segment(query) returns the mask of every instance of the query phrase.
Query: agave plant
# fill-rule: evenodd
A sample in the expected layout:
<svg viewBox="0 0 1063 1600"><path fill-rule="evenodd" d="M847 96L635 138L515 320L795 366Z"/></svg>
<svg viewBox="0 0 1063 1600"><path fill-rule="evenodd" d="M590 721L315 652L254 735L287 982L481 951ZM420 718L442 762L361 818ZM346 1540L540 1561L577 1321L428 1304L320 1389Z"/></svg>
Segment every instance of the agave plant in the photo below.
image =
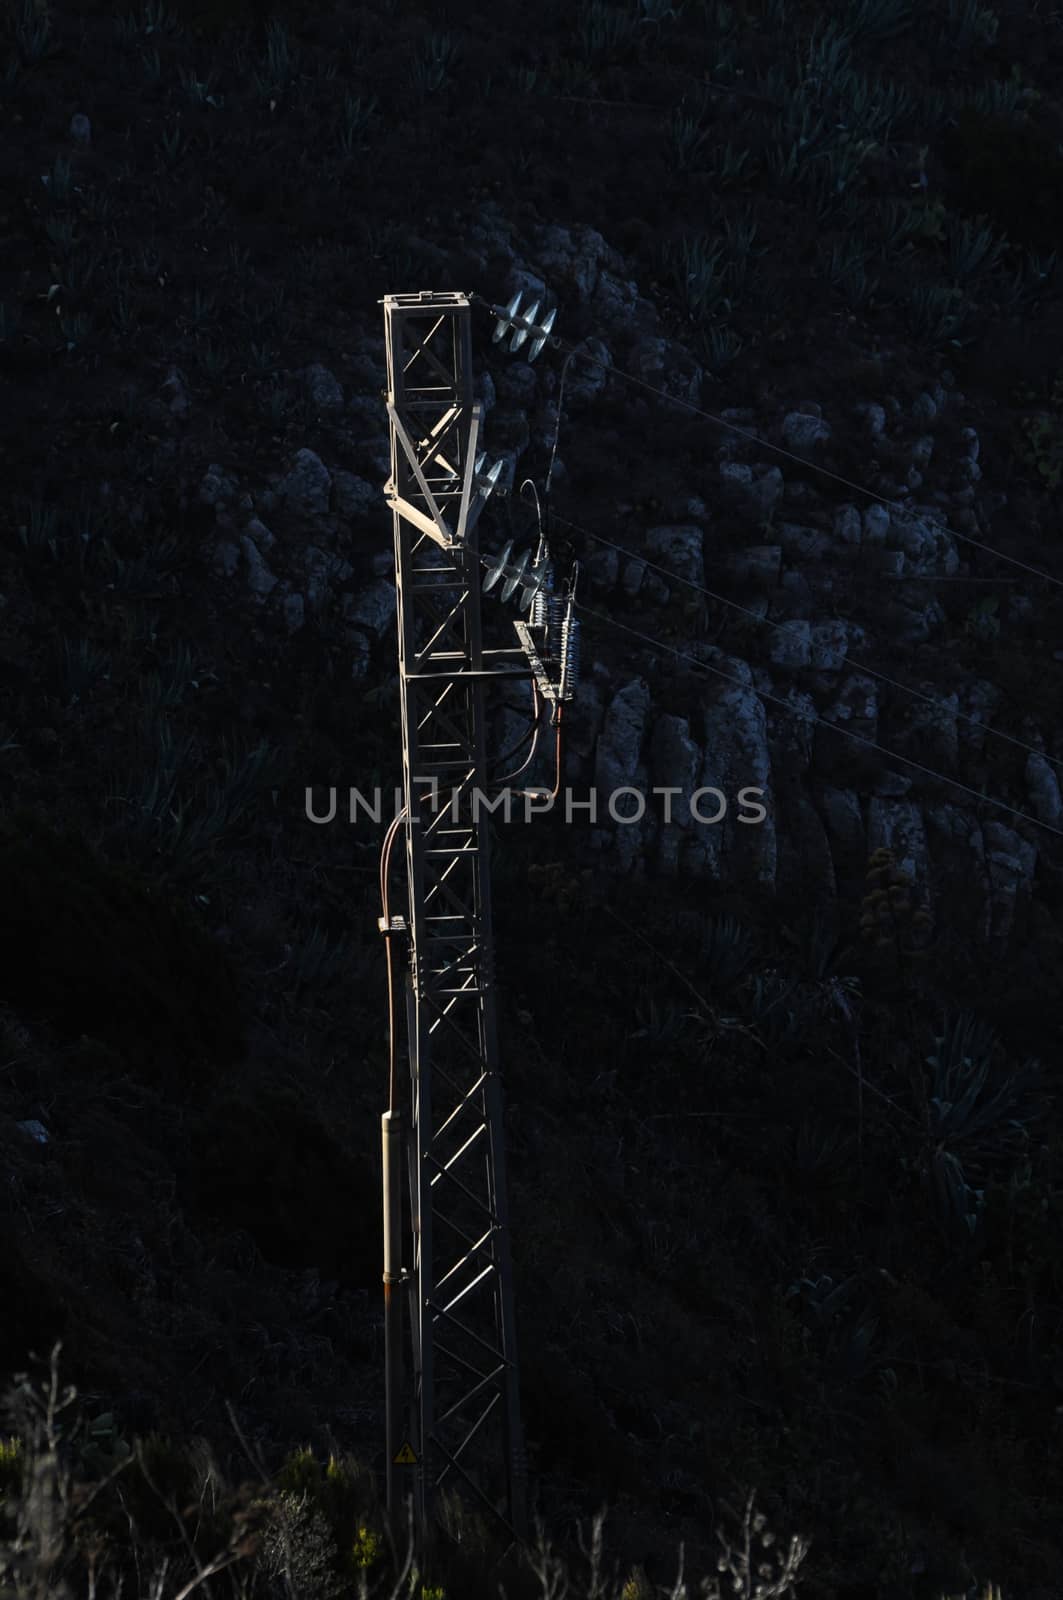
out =
<svg viewBox="0 0 1063 1600"><path fill-rule="evenodd" d="M709 979L715 984L721 986L733 983L745 974L758 951L758 942L754 934L731 915L725 914L712 920L705 935L702 947L702 960Z"/></svg>
<svg viewBox="0 0 1063 1600"><path fill-rule="evenodd" d="M807 42L804 52L798 54L798 69L801 80L822 88L829 89L848 65L852 49L852 37L831 20L821 27L817 24Z"/></svg>
<svg viewBox="0 0 1063 1600"><path fill-rule="evenodd" d="M868 277L866 269L869 257L868 253L858 240L850 237L832 245L827 266L827 275L832 287L838 290L852 309L859 309L866 305L878 286L878 279Z"/></svg>
<svg viewBox="0 0 1063 1600"><path fill-rule="evenodd" d="M839 1128L814 1117L802 1119L795 1137L794 1162L799 1173L805 1178L821 1179L839 1171L841 1162L848 1148L848 1141Z"/></svg>
<svg viewBox="0 0 1063 1600"><path fill-rule="evenodd" d="M991 1067L999 1042L991 1029L968 1011L947 1015L943 1032L935 1041L936 1051L926 1059L931 1075L931 1092L928 1103L928 1134L936 1145L966 1148L973 1162L1021 1149L1027 1141L1027 1125L1036 1111L1035 1089L1039 1079L1039 1062L1030 1060L1018 1071L991 1085Z"/></svg>
<svg viewBox="0 0 1063 1600"><path fill-rule="evenodd" d="M858 131L864 138L874 140L883 145L888 144L895 124L912 118L916 104L907 89L893 81L846 70L839 78L838 87L842 119L848 128Z"/></svg>
<svg viewBox="0 0 1063 1600"><path fill-rule="evenodd" d="M752 992L750 998L751 1022L754 1029L767 1042L776 1044L792 1037L797 1029L800 1007L786 1004L796 993L799 984L776 971L756 974L752 980Z"/></svg>
<svg viewBox="0 0 1063 1600"><path fill-rule="evenodd" d="M971 308L964 302L962 293L956 285L936 284L921 284L916 286L908 303L907 313L910 329L915 336L932 344L955 339L967 323Z"/></svg>
<svg viewBox="0 0 1063 1600"><path fill-rule="evenodd" d="M51 18L32 0L22 0L15 25L15 38L21 60L25 65L32 65L45 60L55 52L56 46L53 40Z"/></svg>
<svg viewBox="0 0 1063 1600"><path fill-rule="evenodd" d="M751 207L747 207L740 218L724 220L724 234L730 259L730 268L733 282L737 287L744 282L751 262L765 255L766 246L755 246L761 229Z"/></svg>
<svg viewBox="0 0 1063 1600"><path fill-rule="evenodd" d="M584 59L590 63L607 58L617 51L624 51L634 43L641 19L620 9L604 4L602 0L588 0L577 15L577 33Z"/></svg>
<svg viewBox="0 0 1063 1600"><path fill-rule="evenodd" d="M669 139L672 163L676 171L682 173L691 171L697 164L703 153L709 137L708 130L701 128L699 117L689 115L680 106L673 115L670 126Z"/></svg>
<svg viewBox="0 0 1063 1600"><path fill-rule="evenodd" d="M630 1037L643 1041L648 1045L668 1045L677 1041L685 1032L689 1016L673 1001L658 1002L651 994L644 993L639 996L636 1006L636 1019L638 1026Z"/></svg>
<svg viewBox="0 0 1063 1600"><path fill-rule="evenodd" d="M870 1306L852 1303L862 1283L861 1274L855 1274L838 1282L829 1275L805 1276L789 1286L784 1297L788 1300L799 1297L806 1321L820 1338L825 1355L836 1376L847 1382L858 1382L881 1363L872 1354L879 1323Z"/></svg>
<svg viewBox="0 0 1063 1600"><path fill-rule="evenodd" d="M63 157L57 157L53 165L50 173L44 175L42 180L52 203L63 204L71 199L74 189L71 163Z"/></svg>
<svg viewBox="0 0 1063 1600"><path fill-rule="evenodd" d="M142 12L142 26L146 35L173 35L180 32L180 26L177 17L167 9L162 0L147 0Z"/></svg>
<svg viewBox="0 0 1063 1600"><path fill-rule="evenodd" d="M790 1285L785 1294L786 1299L799 1297L808 1316L815 1326L822 1330L827 1329L844 1306L849 1303L861 1284L858 1274L838 1282L831 1275L822 1274L815 1279L803 1277Z"/></svg>
<svg viewBox="0 0 1063 1600"><path fill-rule="evenodd" d="M344 101L343 114L338 133L341 150L346 155L351 155L363 144L378 103L375 96L354 96L347 94Z"/></svg>
<svg viewBox="0 0 1063 1600"><path fill-rule="evenodd" d="M717 149L712 170L719 184L724 187L735 184L741 179L749 176L749 171L753 158L752 151L747 148L735 147L729 140L725 145Z"/></svg>
<svg viewBox="0 0 1063 1600"><path fill-rule="evenodd" d="M940 27L940 38L955 51L970 50L979 46L991 46L996 40L999 29L999 18L992 10L979 4L977 0L949 0L947 18L942 20Z"/></svg>
<svg viewBox="0 0 1063 1600"><path fill-rule="evenodd" d="M419 93L432 94L439 92L450 80L461 56L461 47L457 36L443 31L432 31L423 38L420 51L413 65L413 81Z"/></svg>
<svg viewBox="0 0 1063 1600"><path fill-rule="evenodd" d="M876 218L880 256L885 260L902 248L918 228L919 217L911 203L890 197L877 208Z"/></svg>
<svg viewBox="0 0 1063 1600"><path fill-rule="evenodd" d="M107 677L111 663L109 654L93 645L90 639L83 637L75 641L65 638L61 642L60 669L63 691L68 704L79 701L92 687L98 679Z"/></svg>
<svg viewBox="0 0 1063 1600"><path fill-rule="evenodd" d="M950 272L955 279L971 278L996 266L1007 248L1007 239L995 239L987 216L982 215L971 221L963 219L948 227L948 259Z"/></svg>
<svg viewBox="0 0 1063 1600"><path fill-rule="evenodd" d="M671 0L640 0L643 15L640 21L644 24L659 24L666 20L677 20L682 11L683 0L678 0L678 5Z"/></svg>
<svg viewBox="0 0 1063 1600"><path fill-rule="evenodd" d="M677 242L667 241L663 253L663 260L692 319L699 322L731 305L725 291L725 268L722 264L723 244L713 244L705 234L690 238L684 238Z"/></svg>
<svg viewBox="0 0 1063 1600"><path fill-rule="evenodd" d="M743 342L733 329L724 325L717 325L708 330L704 339L701 353L710 371L718 373L736 359L744 347Z"/></svg>
<svg viewBox="0 0 1063 1600"><path fill-rule="evenodd" d="M196 687L194 658L186 645L179 642L171 653L162 671L150 674L146 682L144 694L145 705L158 715L164 708L181 705L187 687Z"/></svg>
<svg viewBox="0 0 1063 1600"><path fill-rule="evenodd" d="M1027 102L1029 91L1017 78L1013 77L1007 80L992 79L978 88L975 92L971 103L979 114L987 118L1006 118L1014 116Z"/></svg>
<svg viewBox="0 0 1063 1600"><path fill-rule="evenodd" d="M18 525L19 542L26 550L35 551L50 549L54 552L57 542L60 518L58 508L37 499L23 499L19 508L26 520Z"/></svg>
<svg viewBox="0 0 1063 1600"><path fill-rule="evenodd" d="M45 230L49 242L60 255L65 255L70 252L74 245L76 238L76 228L72 219L65 217L54 217L46 219Z"/></svg>
<svg viewBox="0 0 1063 1600"><path fill-rule="evenodd" d="M910 0L854 0L847 15L846 23L853 36L867 43L878 43L901 36L911 28L913 19L913 7Z"/></svg>
<svg viewBox="0 0 1063 1600"><path fill-rule="evenodd" d="M127 561L109 546L108 551L110 566L109 576L115 590L124 594L144 594L155 590L167 582L177 565L180 553L180 544L175 535L166 535L154 541Z"/></svg>
<svg viewBox="0 0 1063 1600"><path fill-rule="evenodd" d="M966 1256L980 1240L980 1230L984 1205L984 1190L972 1188L967 1182L963 1166L955 1155L943 1149L937 1149L932 1160L930 1178L939 1226L947 1243Z"/></svg>

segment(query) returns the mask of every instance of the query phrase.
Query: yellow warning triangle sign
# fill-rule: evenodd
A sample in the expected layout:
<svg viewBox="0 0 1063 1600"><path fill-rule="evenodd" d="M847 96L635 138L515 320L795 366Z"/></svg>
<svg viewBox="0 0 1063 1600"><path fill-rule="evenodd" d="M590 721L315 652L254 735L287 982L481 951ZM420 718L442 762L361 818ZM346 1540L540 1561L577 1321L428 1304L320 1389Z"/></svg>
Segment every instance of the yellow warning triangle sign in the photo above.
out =
<svg viewBox="0 0 1063 1600"><path fill-rule="evenodd" d="M412 1465L417 1463L417 1457L408 1441L405 1441L401 1446L393 1459L395 1464L408 1465Z"/></svg>

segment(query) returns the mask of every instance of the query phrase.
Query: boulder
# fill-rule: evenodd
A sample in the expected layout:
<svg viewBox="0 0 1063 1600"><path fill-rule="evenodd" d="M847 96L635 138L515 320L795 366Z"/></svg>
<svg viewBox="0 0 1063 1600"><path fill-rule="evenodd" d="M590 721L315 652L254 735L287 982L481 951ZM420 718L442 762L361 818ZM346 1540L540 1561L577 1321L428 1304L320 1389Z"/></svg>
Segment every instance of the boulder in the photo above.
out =
<svg viewBox="0 0 1063 1600"><path fill-rule="evenodd" d="M607 807L609 795L618 788L631 784L639 762L651 702L649 688L643 679L635 678L616 693L605 714L595 753L595 786L599 793L599 809Z"/></svg>
<svg viewBox="0 0 1063 1600"><path fill-rule="evenodd" d="M617 550L606 547L602 547L592 551L585 563L586 575L593 587L600 590L610 590L615 587L619 574L619 556Z"/></svg>
<svg viewBox="0 0 1063 1600"><path fill-rule="evenodd" d="M912 407L911 412L912 419L919 425L926 425L934 422L938 416L939 408L934 398L924 390L917 397Z"/></svg>
<svg viewBox="0 0 1063 1600"><path fill-rule="evenodd" d="M252 537L245 535L240 541L247 569L247 581L252 594L260 601L264 600L272 591L278 581L267 565Z"/></svg>
<svg viewBox="0 0 1063 1600"><path fill-rule="evenodd" d="M873 502L863 509L863 543L879 546L885 544L889 534L891 523L890 509L880 502Z"/></svg>
<svg viewBox="0 0 1063 1600"><path fill-rule="evenodd" d="M783 496L785 483L779 467L760 463L750 465L732 460L722 460L719 465L720 481L725 500L743 519L758 527L769 520Z"/></svg>
<svg viewBox="0 0 1063 1600"><path fill-rule="evenodd" d="M332 510L346 521L365 519L373 510L383 509L385 505L381 486L343 469L336 469L332 474Z"/></svg>
<svg viewBox="0 0 1063 1600"><path fill-rule="evenodd" d="M853 888L862 884L866 874L868 851L864 822L859 798L855 791L825 786L818 794L818 805L830 847L835 879L839 887Z"/></svg>
<svg viewBox="0 0 1063 1600"><path fill-rule="evenodd" d="M957 693L944 694L931 683L924 682L915 685L926 698L904 697L902 716L895 730L891 729L885 741L891 748L915 761L948 771L956 766L959 745L957 715L960 700Z"/></svg>
<svg viewBox="0 0 1063 1600"><path fill-rule="evenodd" d="M863 534L860 512L854 504L843 504L836 509L833 525L834 536L842 543L850 545L860 545Z"/></svg>
<svg viewBox="0 0 1063 1600"><path fill-rule="evenodd" d="M863 417L872 440L877 441L884 437L887 421L886 411L883 406L874 402L859 404L855 409L857 415Z"/></svg>
<svg viewBox="0 0 1063 1600"><path fill-rule="evenodd" d="M772 811L771 765L765 708L756 691L749 663L716 651L714 663L734 681L718 683L709 690L703 714L705 756L700 777L700 787L720 790L727 801L727 813L718 824L694 822L695 834L705 837L720 831L718 868L727 887L755 886L765 888L774 887L777 855L776 827ZM767 815L762 823L741 822L739 818L747 814L738 802L739 791L760 788ZM711 794L698 803L707 816L717 809Z"/></svg>
<svg viewBox="0 0 1063 1600"><path fill-rule="evenodd" d="M779 582L782 563L782 548L778 545L759 545L735 552L728 556L726 562L727 569L733 578L741 583L762 590L773 590Z"/></svg>
<svg viewBox="0 0 1063 1600"><path fill-rule="evenodd" d="M305 603L304 596L298 592L290 592L284 595L282 602L282 612L288 634L293 635L301 630L305 624Z"/></svg>
<svg viewBox="0 0 1063 1600"><path fill-rule="evenodd" d="M769 658L773 665L791 670L807 667L811 659L811 625L807 620L796 619L779 624L773 632L769 646Z"/></svg>
<svg viewBox="0 0 1063 1600"><path fill-rule="evenodd" d="M646 570L646 562L640 558L631 558L625 562L621 582L621 586L625 594L630 598L636 598L642 586Z"/></svg>
<svg viewBox="0 0 1063 1600"><path fill-rule="evenodd" d="M819 561L832 552L831 538L827 533L819 529L789 522L782 522L775 531L783 550L791 559L803 562Z"/></svg>
<svg viewBox="0 0 1063 1600"><path fill-rule="evenodd" d="M239 495L239 486L236 480L232 477L218 464L211 464L200 483L198 492L200 501L204 504L215 508L231 504Z"/></svg>
<svg viewBox="0 0 1063 1600"><path fill-rule="evenodd" d="M231 578L237 571L240 560L240 547L233 541L228 539L218 541L214 548L211 558L211 567L215 575L226 578Z"/></svg>
<svg viewBox="0 0 1063 1600"><path fill-rule="evenodd" d="M535 406L538 390L538 370L525 361L515 361L500 370L496 388L498 398L504 405L526 410L531 410Z"/></svg>
<svg viewBox="0 0 1063 1600"><path fill-rule="evenodd" d="M867 844L869 856L881 848L893 851L900 870L910 879L918 892L924 891L928 879L929 859L922 813L918 805L912 800L895 800L873 796L868 803Z"/></svg>
<svg viewBox="0 0 1063 1600"><path fill-rule="evenodd" d="M698 586L704 586L705 578L703 548L703 530L696 524L654 527L648 530L645 537L646 546L656 563L680 579Z"/></svg>
<svg viewBox="0 0 1063 1600"><path fill-rule="evenodd" d="M1063 803L1057 771L1043 755L1032 753L1026 758L1025 779L1032 811L1039 821L1063 832Z"/></svg>
<svg viewBox="0 0 1063 1600"><path fill-rule="evenodd" d="M822 418L803 411L788 412L781 425L781 436L787 448L800 456L810 456L823 444L830 440L832 433L830 426Z"/></svg>
<svg viewBox="0 0 1063 1600"><path fill-rule="evenodd" d="M323 413L333 413L342 412L344 405L343 388L335 376L327 367L319 363L314 363L306 368L302 376L305 383L308 396L314 408Z"/></svg>
<svg viewBox="0 0 1063 1600"><path fill-rule="evenodd" d="M836 892L834 865L827 834L822 821L811 800L801 786L787 784L781 792L777 886L779 892L786 895L805 895L815 902L833 898Z"/></svg>
<svg viewBox="0 0 1063 1600"><path fill-rule="evenodd" d="M989 884L990 943L1002 952L1020 930L1024 914L1028 910L1037 859L1037 848L1013 829L999 822L987 822L983 828Z"/></svg>
<svg viewBox="0 0 1063 1600"><path fill-rule="evenodd" d="M601 270L605 267L618 274L623 270L623 260L596 229L585 225L578 225L571 228L551 224L537 228L534 235L536 265L551 283L559 282L574 288L580 306L589 303L597 287Z"/></svg>
<svg viewBox="0 0 1063 1600"><path fill-rule="evenodd" d="M347 620L380 639L393 625L396 612L396 589L394 583L382 578L377 580L351 599L351 603L345 612Z"/></svg>
<svg viewBox="0 0 1063 1600"><path fill-rule="evenodd" d="M704 377L703 369L684 346L662 337L644 336L635 341L627 353L626 363L639 378L672 397L686 401L695 406L699 405Z"/></svg>
<svg viewBox="0 0 1063 1600"><path fill-rule="evenodd" d="M933 901L939 909L939 919L953 938L962 943L969 939L983 947L990 940L992 931L989 872L981 823L972 814L952 803L928 805L925 816L932 866Z"/></svg>
<svg viewBox="0 0 1063 1600"><path fill-rule="evenodd" d="M584 409L596 400L603 390L608 379L608 369L613 365L612 356L607 346L598 338L590 337L585 339L578 345L566 375L562 400L565 408L574 414Z"/></svg>
<svg viewBox="0 0 1063 1600"><path fill-rule="evenodd" d="M329 510L331 479L330 474L318 455L310 449L302 448L296 454L291 468L277 485L277 493L290 509L307 517L324 516Z"/></svg>
<svg viewBox="0 0 1063 1600"><path fill-rule="evenodd" d="M675 795L654 797L668 828L669 824L682 830L690 829L693 821L690 805L703 761L703 753L697 742L690 737L689 721L683 717L667 714L656 718L651 741L651 771L654 788L679 790Z"/></svg>
<svg viewBox="0 0 1063 1600"><path fill-rule="evenodd" d="M351 677L355 680L361 680L367 676L371 659L371 647L368 635L356 628L348 628L346 636L351 666Z"/></svg>
<svg viewBox="0 0 1063 1600"><path fill-rule="evenodd" d="M835 619L812 626L810 636L810 666L819 671L837 672L844 664L849 643L850 624L843 619Z"/></svg>

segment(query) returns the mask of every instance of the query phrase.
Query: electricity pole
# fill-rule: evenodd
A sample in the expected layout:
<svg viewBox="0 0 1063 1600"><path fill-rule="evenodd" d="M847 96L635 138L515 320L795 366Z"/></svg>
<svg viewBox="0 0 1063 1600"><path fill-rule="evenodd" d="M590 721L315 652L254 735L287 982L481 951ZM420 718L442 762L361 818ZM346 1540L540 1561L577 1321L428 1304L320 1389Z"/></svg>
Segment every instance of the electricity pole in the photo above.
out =
<svg viewBox="0 0 1063 1600"><path fill-rule="evenodd" d="M393 510L397 602L408 916L380 919L386 939L404 938L409 957L406 987L410 1098L404 1107L395 1091L383 1119L388 1507L393 1514L412 1493L416 1530L423 1537L440 1486L460 1487L499 1518L517 1540L527 1536L527 1507L496 1024L487 825L476 796L486 794L484 696L488 682L529 675L523 648L486 650L480 632L481 565L475 523L500 469L481 476L477 455L483 408L472 396L470 301L464 294L425 292L384 298L392 474L384 491ZM408 1168L410 1223L402 1222L400 1149ZM404 1241L410 1250L409 1267L402 1267Z"/></svg>

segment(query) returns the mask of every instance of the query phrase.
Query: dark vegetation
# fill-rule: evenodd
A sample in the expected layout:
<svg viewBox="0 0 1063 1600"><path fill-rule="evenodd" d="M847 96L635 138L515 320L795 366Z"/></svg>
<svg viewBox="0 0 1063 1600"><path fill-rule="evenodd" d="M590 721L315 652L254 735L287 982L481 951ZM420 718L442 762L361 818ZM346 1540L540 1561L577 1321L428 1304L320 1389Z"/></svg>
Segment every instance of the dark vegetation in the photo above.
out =
<svg viewBox="0 0 1063 1600"><path fill-rule="evenodd" d="M375 939L376 830L308 825L304 786L398 781L391 638L358 681L331 610L297 636L209 570L196 486L212 460L261 479L304 444L368 473L357 429L318 416L295 375L316 360L341 372L387 291L467 284L461 225L492 199L515 221L589 222L626 253L642 290L713 373L709 403L917 387L945 361L965 384L1011 508L994 542L1060 574L1063 35L1047 3L816 3L381 5L7 1L0 54L0 806L0 1354L5 1376L42 1366L45 1388L19 1387L0 1469L7 1517L0 1594L87 1593L93 1572L143 1587L167 1560L166 1595L212 1591L356 1593L360 1575L389 1572L374 1484L383 1432L377 1120L384 1091L382 960ZM1009 1600L1045 1600L1063 1585L1063 1306L1058 903L1037 905L1023 950L988 964L949 926L931 936L918 917L923 893L888 859L870 860L848 901L829 908L714 900L596 875L582 835L549 822L500 835L496 876L522 1372L533 1477L549 1532L571 1554L576 1524L604 1501L629 1600L671 1583L681 1537L693 1576L715 1567L724 1506L754 1485L782 1542L796 1529L813 1541L798 1587L811 1600L964 1595L993 1578ZM617 456L590 415L569 443L571 516L614 494ZM482 1539L461 1518L430 1579L457 1600L498 1592ZM1052 710L1051 671L987 629L976 640L983 673ZM686 422L648 416L636 435L650 480L657 428L709 453ZM48 1399L47 1356L56 1338L81 1411ZM160 396L175 366L193 401L177 423ZM383 511L353 533L366 557L391 537ZM76 112L91 117L91 142L70 140Z"/></svg>

